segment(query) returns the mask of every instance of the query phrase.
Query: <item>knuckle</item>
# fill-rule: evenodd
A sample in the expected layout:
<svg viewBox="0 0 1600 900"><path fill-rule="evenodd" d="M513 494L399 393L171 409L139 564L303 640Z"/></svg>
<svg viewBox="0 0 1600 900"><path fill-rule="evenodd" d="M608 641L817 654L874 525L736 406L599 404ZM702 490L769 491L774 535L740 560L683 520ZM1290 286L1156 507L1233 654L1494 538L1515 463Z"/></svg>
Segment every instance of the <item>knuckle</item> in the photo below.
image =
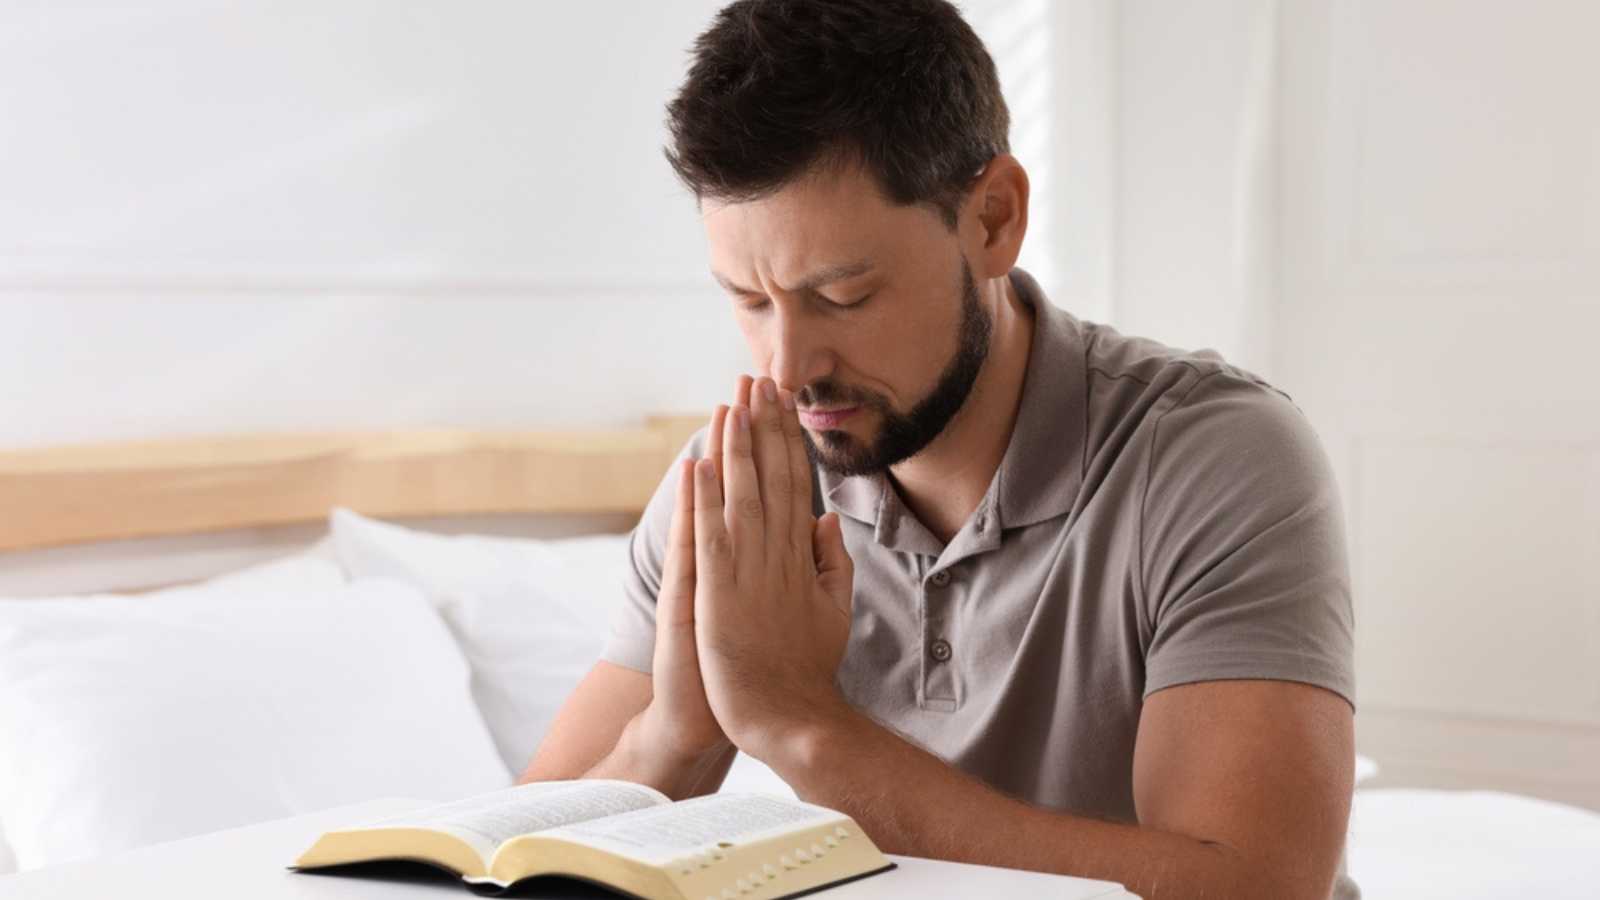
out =
<svg viewBox="0 0 1600 900"><path fill-rule="evenodd" d="M756 497L748 497L741 500L738 505L738 511L741 516L748 519L760 519L763 513L763 505L760 499Z"/></svg>
<svg viewBox="0 0 1600 900"><path fill-rule="evenodd" d="M725 533L718 533L710 538L707 546L711 554L716 557L726 557L732 555L732 544L729 536Z"/></svg>

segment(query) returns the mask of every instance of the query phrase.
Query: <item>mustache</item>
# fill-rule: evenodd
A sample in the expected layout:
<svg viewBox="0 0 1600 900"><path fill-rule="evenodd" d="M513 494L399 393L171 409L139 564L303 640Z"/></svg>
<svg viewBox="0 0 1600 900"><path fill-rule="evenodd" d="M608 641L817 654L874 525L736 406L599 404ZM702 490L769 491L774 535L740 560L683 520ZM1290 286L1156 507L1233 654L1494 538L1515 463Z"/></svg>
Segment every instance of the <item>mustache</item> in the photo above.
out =
<svg viewBox="0 0 1600 900"><path fill-rule="evenodd" d="M852 388L829 381L819 381L801 388L796 394L797 404L804 408L823 406L827 407L858 406L880 409L887 408L887 401L875 393L856 388Z"/></svg>

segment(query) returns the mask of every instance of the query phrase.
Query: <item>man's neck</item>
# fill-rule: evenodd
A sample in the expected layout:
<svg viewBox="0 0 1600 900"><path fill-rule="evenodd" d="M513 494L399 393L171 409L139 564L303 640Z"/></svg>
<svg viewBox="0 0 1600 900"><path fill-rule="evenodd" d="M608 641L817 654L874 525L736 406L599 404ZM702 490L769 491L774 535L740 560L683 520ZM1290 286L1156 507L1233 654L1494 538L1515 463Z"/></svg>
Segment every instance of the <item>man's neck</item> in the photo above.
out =
<svg viewBox="0 0 1600 900"><path fill-rule="evenodd" d="M987 282L982 302L993 312L993 327L989 353L964 404L939 436L917 455L890 468L889 476L906 506L941 543L948 544L979 504L989 487L1009 445L1018 414L1035 325L1034 311L1017 296L1009 276Z"/></svg>

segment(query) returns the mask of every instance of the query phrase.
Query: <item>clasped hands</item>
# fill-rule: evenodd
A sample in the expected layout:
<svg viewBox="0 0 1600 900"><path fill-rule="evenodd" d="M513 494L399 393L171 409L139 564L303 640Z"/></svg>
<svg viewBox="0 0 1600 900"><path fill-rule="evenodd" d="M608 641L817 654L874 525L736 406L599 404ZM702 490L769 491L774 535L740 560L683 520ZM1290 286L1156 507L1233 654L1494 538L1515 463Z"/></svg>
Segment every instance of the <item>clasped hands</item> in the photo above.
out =
<svg viewBox="0 0 1600 900"><path fill-rule="evenodd" d="M741 377L733 406L717 406L709 428L706 458L681 461L657 610L651 702L640 716L659 749L686 761L735 746L771 765L789 740L822 717L848 708L833 681L847 644L851 618L853 570L836 513L813 517L811 472L793 395L765 377L755 380Z"/></svg>

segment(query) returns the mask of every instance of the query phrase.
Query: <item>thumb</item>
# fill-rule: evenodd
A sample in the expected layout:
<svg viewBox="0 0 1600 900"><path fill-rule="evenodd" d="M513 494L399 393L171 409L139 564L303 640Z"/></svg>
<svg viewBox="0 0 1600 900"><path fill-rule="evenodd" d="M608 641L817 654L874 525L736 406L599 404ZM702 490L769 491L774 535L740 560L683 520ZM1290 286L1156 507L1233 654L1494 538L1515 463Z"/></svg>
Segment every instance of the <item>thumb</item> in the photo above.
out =
<svg viewBox="0 0 1600 900"><path fill-rule="evenodd" d="M828 595L834 599L842 612L849 616L853 602L853 563L846 549L842 532L842 524L837 513L828 512L816 522L813 532L813 553L817 563L818 581Z"/></svg>

